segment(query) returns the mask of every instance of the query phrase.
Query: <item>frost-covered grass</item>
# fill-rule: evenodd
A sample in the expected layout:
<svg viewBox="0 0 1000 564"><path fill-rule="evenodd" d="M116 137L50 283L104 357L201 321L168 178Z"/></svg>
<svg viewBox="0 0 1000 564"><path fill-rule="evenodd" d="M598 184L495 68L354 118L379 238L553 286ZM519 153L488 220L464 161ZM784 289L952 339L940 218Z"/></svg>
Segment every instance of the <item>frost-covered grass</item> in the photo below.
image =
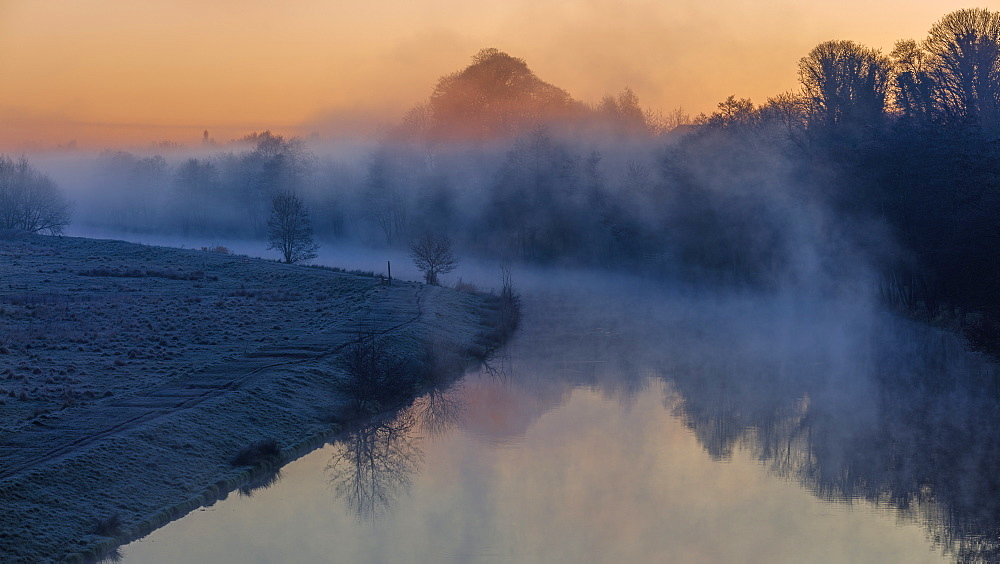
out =
<svg viewBox="0 0 1000 564"><path fill-rule="evenodd" d="M339 391L346 376L341 358L361 332L380 336L392 355L431 372L440 369L427 346L474 355L489 332L496 306L480 295L398 281L389 286L370 276L290 265L210 251L186 250L87 239L26 236L0 240L0 453L4 460L0 477L0 561L40 561L110 554L114 547L245 485L250 492L262 478L258 466L233 465L240 450L270 438L276 448L259 450L265 458L286 460L305 448L319 446L343 421L352 401Z"/></svg>
<svg viewBox="0 0 1000 564"><path fill-rule="evenodd" d="M106 397L123 397L142 385L180 377L197 367L289 340L292 336L324 329L335 321L335 316L361 304L374 279L356 276L336 276L327 271L287 267L271 262L209 252L143 246L119 242L69 238L28 237L0 243L0 433L29 424L37 410L55 411L92 404Z"/></svg>

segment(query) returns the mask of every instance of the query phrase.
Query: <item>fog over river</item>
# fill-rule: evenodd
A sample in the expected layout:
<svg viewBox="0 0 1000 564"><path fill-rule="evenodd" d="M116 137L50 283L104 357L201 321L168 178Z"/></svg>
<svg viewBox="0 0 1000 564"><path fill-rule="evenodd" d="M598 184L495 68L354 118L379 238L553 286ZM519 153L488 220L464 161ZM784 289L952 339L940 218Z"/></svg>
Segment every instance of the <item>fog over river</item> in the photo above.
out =
<svg viewBox="0 0 1000 564"><path fill-rule="evenodd" d="M407 562L804 562L918 562L996 558L1000 508L996 472L1000 444L994 366L950 334L897 318L857 293L823 296L805 290L767 294L699 290L622 277L514 268L526 307L521 331L490 363L448 388L429 393L404 410L287 465L276 485L247 496L233 495L122 548L126 562L209 561L213 562L338 561ZM488 289L498 276L469 262L453 274ZM371 252L344 253L320 260L364 269ZM406 275L403 256L392 256L393 268Z"/></svg>

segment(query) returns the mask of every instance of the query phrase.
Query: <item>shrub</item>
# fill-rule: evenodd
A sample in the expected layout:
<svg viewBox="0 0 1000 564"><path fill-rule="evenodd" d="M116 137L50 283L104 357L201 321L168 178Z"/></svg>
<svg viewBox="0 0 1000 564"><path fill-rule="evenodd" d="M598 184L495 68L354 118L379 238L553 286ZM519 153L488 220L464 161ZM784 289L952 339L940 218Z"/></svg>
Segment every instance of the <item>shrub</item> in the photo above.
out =
<svg viewBox="0 0 1000 564"><path fill-rule="evenodd" d="M432 340L424 343L424 347L420 359L423 380L434 385L440 385L451 381L459 376L464 372L466 364L462 354L457 347L446 342Z"/></svg>
<svg viewBox="0 0 1000 564"><path fill-rule="evenodd" d="M414 372L405 360L393 351L386 338L377 336L373 333L361 333L353 344L349 346L339 361L342 369L346 372L345 378L337 383L336 387L362 411L377 412L400 403L405 399L412 388L410 375Z"/></svg>
<svg viewBox="0 0 1000 564"><path fill-rule="evenodd" d="M238 492L241 497L252 497L256 492L264 490L281 480L282 474L280 469L275 469L266 471L260 473L244 484L240 486Z"/></svg>
<svg viewBox="0 0 1000 564"><path fill-rule="evenodd" d="M123 525L119 513L115 513L107 517L97 519L94 528L94 533L99 536L111 537L115 537L121 534Z"/></svg>
<svg viewBox="0 0 1000 564"><path fill-rule="evenodd" d="M478 292L478 288L474 284L465 282L459 277L455 285L455 289L461 292L470 293L474 293Z"/></svg>
<svg viewBox="0 0 1000 564"><path fill-rule="evenodd" d="M271 438L253 442L242 449L231 459L230 464L235 467L249 466L253 467L262 466L266 464L275 465L280 464L282 457L281 449L276 439Z"/></svg>

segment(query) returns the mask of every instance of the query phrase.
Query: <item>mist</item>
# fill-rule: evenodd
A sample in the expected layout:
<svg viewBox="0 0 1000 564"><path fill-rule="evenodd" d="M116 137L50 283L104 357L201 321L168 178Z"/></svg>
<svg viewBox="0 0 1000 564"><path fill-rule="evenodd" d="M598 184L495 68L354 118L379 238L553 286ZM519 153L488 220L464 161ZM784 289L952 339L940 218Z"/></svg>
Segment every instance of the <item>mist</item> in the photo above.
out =
<svg viewBox="0 0 1000 564"><path fill-rule="evenodd" d="M510 269L525 301L524 335L489 367L532 392L521 430L582 386L628 406L651 389L667 389L663 404L691 430L712 460L726 461L742 448L780 477L796 481L821 499L889 507L905 518L922 521L941 549L963 560L995 556L999 509L994 502L999 376L992 359L1000 350L1000 268L994 244L1000 229L1000 144L1000 85L991 74L989 95L962 93L943 58L955 51L927 42L900 42L890 56L845 39L821 43L799 60L800 90L775 94L761 103L731 95L701 116L649 111L628 86L590 104L534 74L525 61L492 47L476 53L468 66L441 77L427 98L374 136L293 138L266 130L223 141L206 131L201 145L101 151L52 151L29 155L32 165L57 183L74 206L66 234L280 259L270 246L276 197L293 193L304 205L318 250L304 262L371 272L396 279L421 280L410 245L429 233L453 246L459 267L441 277L445 286L496 292L502 266ZM981 22L983 39L1000 48L1000 14L972 9L944 16L931 31L961 42L961 24ZM350 129L350 120L331 114L320 119ZM519 374L518 361L535 368Z"/></svg>

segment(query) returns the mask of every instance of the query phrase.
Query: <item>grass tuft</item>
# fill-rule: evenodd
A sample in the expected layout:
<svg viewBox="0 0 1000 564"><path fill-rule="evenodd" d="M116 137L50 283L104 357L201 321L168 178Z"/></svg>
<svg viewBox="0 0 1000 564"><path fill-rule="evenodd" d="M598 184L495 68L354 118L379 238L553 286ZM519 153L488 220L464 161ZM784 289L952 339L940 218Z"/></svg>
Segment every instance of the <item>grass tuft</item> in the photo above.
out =
<svg viewBox="0 0 1000 564"><path fill-rule="evenodd" d="M282 455L280 447L276 439L271 438L253 442L242 449L230 460L230 464L235 467L249 466L253 467L267 464L276 465L280 463L282 459Z"/></svg>
<svg viewBox="0 0 1000 564"><path fill-rule="evenodd" d="M97 519L94 529L94 533L99 536L112 537L118 537L122 532L122 528L123 524L119 513L115 513L106 517Z"/></svg>

